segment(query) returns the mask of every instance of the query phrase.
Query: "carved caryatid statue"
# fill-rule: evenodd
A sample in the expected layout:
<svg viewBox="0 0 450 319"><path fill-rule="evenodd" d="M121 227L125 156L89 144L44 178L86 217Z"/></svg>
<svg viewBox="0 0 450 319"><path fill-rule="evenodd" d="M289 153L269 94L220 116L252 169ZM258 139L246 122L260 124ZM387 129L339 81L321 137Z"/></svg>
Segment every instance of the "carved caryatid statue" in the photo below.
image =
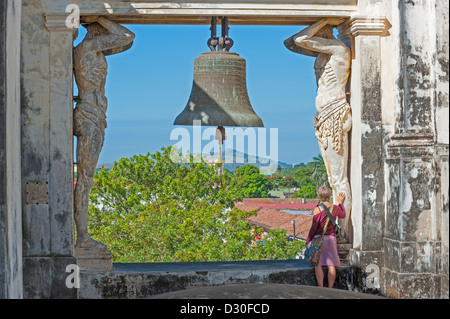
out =
<svg viewBox="0 0 450 319"><path fill-rule="evenodd" d="M314 68L318 87L316 101L316 107L317 113L314 119L315 130L321 153L324 159L327 170L329 183L333 190L335 201L339 193L345 193L346 198L344 205L347 214L344 220L339 221L344 233L343 239L348 241L348 227L351 209L351 192L347 174L348 148L348 133L352 127L351 109L346 99L346 87L349 76L351 63L351 51L344 43L333 36L333 26L340 24L343 20L333 19L323 19L308 27L285 41L286 47L292 51L302 54L316 57Z"/></svg>
<svg viewBox="0 0 450 319"><path fill-rule="evenodd" d="M74 71L76 83L78 87L80 100L77 104L73 114L74 134L77 138L76 158L77 162L77 181L74 193L74 212L77 234L75 250L77 255L88 252L93 255L107 253L107 247L91 238L88 234L87 227L89 199L89 193L92 186L96 167L103 144L105 135L107 100L105 96L105 84L107 72L107 62L105 56L125 51L131 47L135 35L124 27L101 17L83 25L87 28L86 38L74 49Z"/></svg>

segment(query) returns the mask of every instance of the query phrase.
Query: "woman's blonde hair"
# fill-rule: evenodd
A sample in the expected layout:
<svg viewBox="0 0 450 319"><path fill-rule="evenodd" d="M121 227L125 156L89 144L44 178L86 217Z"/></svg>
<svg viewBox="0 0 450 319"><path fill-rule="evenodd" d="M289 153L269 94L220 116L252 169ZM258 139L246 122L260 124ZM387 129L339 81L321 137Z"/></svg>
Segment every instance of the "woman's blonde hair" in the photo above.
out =
<svg viewBox="0 0 450 319"><path fill-rule="evenodd" d="M319 200L323 202L327 202L330 200L331 196L331 191L328 187L324 186L321 186L317 191L317 193Z"/></svg>

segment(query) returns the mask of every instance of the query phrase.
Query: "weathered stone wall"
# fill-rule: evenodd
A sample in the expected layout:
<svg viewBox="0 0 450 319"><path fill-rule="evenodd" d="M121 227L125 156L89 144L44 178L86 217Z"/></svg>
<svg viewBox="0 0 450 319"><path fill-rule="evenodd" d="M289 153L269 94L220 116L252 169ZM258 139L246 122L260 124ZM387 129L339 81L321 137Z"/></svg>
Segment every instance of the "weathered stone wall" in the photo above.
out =
<svg viewBox="0 0 450 319"><path fill-rule="evenodd" d="M436 1L436 50L434 59L434 69L436 89L434 95L435 110L434 115L435 124L436 144L435 152L436 166L435 172L436 176L435 191L437 216L436 220L437 232L437 240L440 241L440 260L437 265L437 273L440 277L441 291L441 298L449 298L449 13L449 1ZM437 253L439 256L439 249Z"/></svg>
<svg viewBox="0 0 450 319"><path fill-rule="evenodd" d="M0 281L1 285L0 290L0 298L5 298L7 289L6 288L6 265L7 261L6 250L7 239L5 208L6 204L6 175L5 177L6 169L5 161L6 153L6 132L5 128L6 120L6 102L5 98L6 82L6 64L5 62L6 52L5 48L6 44L6 2L2 2L0 5L0 131L0 208Z"/></svg>
<svg viewBox="0 0 450 319"><path fill-rule="evenodd" d="M21 205L20 148L20 76L19 72L20 62L20 34L21 0L8 0L0 2L0 298L22 298L22 243L21 220Z"/></svg>
<svg viewBox="0 0 450 319"><path fill-rule="evenodd" d="M353 268L355 289L363 290L367 289L365 278L375 265L380 269L378 281L384 294L394 298L448 298L448 149L449 145L448 90L448 2L431 0L403 1L381 0L377 1L359 0L358 5L358 14L349 19L348 23L340 27L341 36L352 47L353 59L350 84L353 119L353 128L351 134L351 166L353 245L350 256ZM383 32L382 18L386 18L385 27Z"/></svg>
<svg viewBox="0 0 450 319"><path fill-rule="evenodd" d="M448 264L448 92L448 1L432 1L415 0L411 1L392 1L393 23L392 38L395 48L391 67L394 71L393 102L385 106L394 108L394 122L389 128L392 133L386 147L386 213L384 235L384 264L382 290L388 296L396 298L433 298L448 297L448 267L442 267Z"/></svg>
<svg viewBox="0 0 450 319"><path fill-rule="evenodd" d="M22 100L21 104L22 154L21 169L23 204L22 216L23 242L23 277L25 298L72 298L77 296L74 290L65 287L66 265L77 263L73 253L73 164L72 111L73 107L72 42L72 32L63 24L52 28L48 27L44 12L63 12L68 1L37 1L23 0L22 33L21 86Z"/></svg>

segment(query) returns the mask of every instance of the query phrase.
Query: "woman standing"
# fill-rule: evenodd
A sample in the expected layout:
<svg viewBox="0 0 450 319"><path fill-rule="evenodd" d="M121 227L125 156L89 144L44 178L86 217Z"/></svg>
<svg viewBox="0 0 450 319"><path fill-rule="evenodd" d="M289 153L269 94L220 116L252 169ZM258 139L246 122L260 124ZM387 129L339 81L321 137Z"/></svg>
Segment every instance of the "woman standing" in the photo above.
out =
<svg viewBox="0 0 450 319"><path fill-rule="evenodd" d="M319 287L323 287L324 274L321 266L328 266L328 287L333 288L336 277L336 270L335 266L340 266L340 261L337 250L337 244L334 225L329 221L324 236L321 251L319 263L315 268L316 279ZM340 193L338 197L338 205L337 206L330 203L331 190L325 186L321 186L317 191L319 199L327 207L330 212L332 211L332 216L336 221L336 218L345 218L346 214L343 204L345 200L345 193ZM313 211L313 220L306 243L306 245L314 238L322 235L328 216L321 206L318 205Z"/></svg>

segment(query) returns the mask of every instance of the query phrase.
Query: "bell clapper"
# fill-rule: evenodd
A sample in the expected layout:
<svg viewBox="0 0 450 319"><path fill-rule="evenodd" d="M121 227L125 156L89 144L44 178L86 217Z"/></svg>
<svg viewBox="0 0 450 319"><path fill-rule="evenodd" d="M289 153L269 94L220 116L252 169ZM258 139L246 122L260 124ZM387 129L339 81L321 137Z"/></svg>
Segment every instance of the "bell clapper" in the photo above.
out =
<svg viewBox="0 0 450 319"><path fill-rule="evenodd" d="M222 152L223 152L222 149L223 141L226 140L225 129L223 126L218 126L216 130L215 138L218 142L219 144L219 159L220 165L219 172L219 176L221 179L222 187L224 186L223 179L223 172L224 168Z"/></svg>

